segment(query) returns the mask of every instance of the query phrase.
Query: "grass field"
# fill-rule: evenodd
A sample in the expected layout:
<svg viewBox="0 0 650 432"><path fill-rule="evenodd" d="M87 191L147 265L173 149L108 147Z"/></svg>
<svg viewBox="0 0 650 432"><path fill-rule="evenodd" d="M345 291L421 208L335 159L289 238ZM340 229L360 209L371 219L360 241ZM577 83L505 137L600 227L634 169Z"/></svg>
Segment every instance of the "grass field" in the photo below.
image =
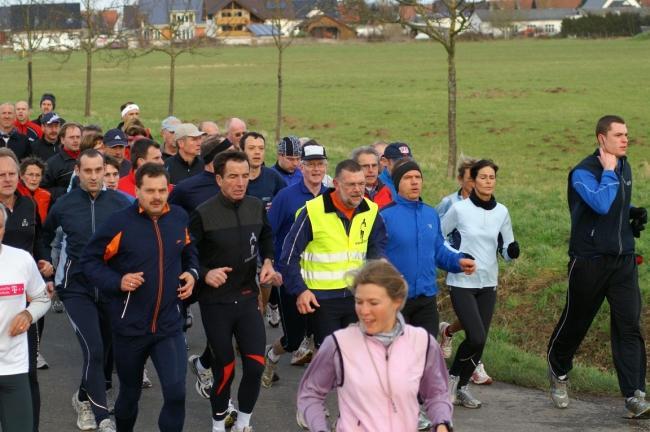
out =
<svg viewBox="0 0 650 432"><path fill-rule="evenodd" d="M522 248L522 256L515 264L503 267L500 294L493 335L485 356L488 370L498 378L534 386L545 386L545 367L541 356L564 301L569 220L566 202L566 176L569 168L594 149L593 128L598 117L613 112L626 118L632 139L630 155L635 177L633 203L650 206L650 108L647 85L650 74L650 44L647 39L594 41L564 40L461 43L458 52L458 130L460 151L468 155L493 158L500 166L497 198L511 210L515 233ZM295 45L285 55L285 133L314 137L326 146L334 162L347 155L353 147L379 140L402 140L412 145L416 158L425 166L425 198L433 205L456 185L444 177L446 156L446 64L443 49L432 43ZM268 132L272 136L275 100L275 49L271 47L229 47L180 58L177 73L176 115L186 120L221 119L235 115L249 120L249 128ZM96 62L93 115L89 120L110 128L119 121L119 105L128 100L138 101L145 123L155 130L166 113L169 70L165 56L149 56L125 66ZM84 58L78 55L61 67L45 54L35 60L35 94L50 90L57 95L58 112L68 119L83 120ZM577 373L573 385L586 391L611 393L617 391L609 354L609 320L604 310L597 319L577 359L594 367ZM13 56L4 56L0 64L3 81L0 99L12 100L24 97L26 64ZM641 286L646 304L650 296L648 265L640 267ZM637 243L638 251L650 254L650 242L644 238ZM646 307L644 329L650 326Z"/></svg>

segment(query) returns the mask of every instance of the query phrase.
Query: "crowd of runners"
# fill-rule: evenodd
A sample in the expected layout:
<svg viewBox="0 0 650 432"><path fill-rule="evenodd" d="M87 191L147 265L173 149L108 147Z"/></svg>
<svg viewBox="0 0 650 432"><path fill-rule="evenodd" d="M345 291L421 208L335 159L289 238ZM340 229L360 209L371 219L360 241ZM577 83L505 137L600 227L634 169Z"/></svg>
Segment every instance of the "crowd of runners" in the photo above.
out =
<svg viewBox="0 0 650 432"><path fill-rule="evenodd" d="M160 144L140 119L140 107L131 101L122 105L114 129L77 123L58 116L55 95L46 92L40 100L40 115L32 121L26 102L0 104L0 428L5 432L39 431L40 400L37 370L50 367L41 349L47 309L67 314L83 354L79 386L70 398L79 430L135 431L141 390L152 387L145 365L150 359L158 375L163 402L158 421L160 431L182 431L185 417L186 379L188 367L198 395L209 400L213 432L252 431L251 417L262 387L273 392L279 358L287 352L293 365L309 365L297 390L297 424L310 430L366 431L452 430L452 405L480 409L482 405L469 386L493 383L481 361L497 299L499 256L510 262L521 255L507 208L495 199L498 167L492 160L463 157L457 169L459 188L431 207L421 199L425 176L408 144L379 142L353 149L349 158L332 164L325 146L313 139L286 136L273 146L238 117L229 119L222 131L215 122L187 123L171 116L160 124ZM627 127L620 117L604 116L596 127L598 149L573 169L567 182L572 225L567 303L548 345L548 367L552 401L559 409L569 406L568 376L575 353L605 297L612 309L612 352L626 408L634 418L648 417L650 406L645 400L645 348L639 324L641 307L634 243L648 221L645 208L631 206L631 171L626 159ZM446 283L455 315L449 322L439 322L437 268L447 271ZM188 353L186 334L194 326L197 309L207 338L202 352ZM338 393L339 418L330 420L324 400L333 389ZM242 373L235 401L230 395L238 356ZM282 327L282 338L267 341L265 326ZM270 147L276 151L277 161L270 167L263 162ZM453 356L453 335L458 332L466 334ZM113 392L113 369L119 380L118 393ZM448 370L443 358L453 357Z"/></svg>

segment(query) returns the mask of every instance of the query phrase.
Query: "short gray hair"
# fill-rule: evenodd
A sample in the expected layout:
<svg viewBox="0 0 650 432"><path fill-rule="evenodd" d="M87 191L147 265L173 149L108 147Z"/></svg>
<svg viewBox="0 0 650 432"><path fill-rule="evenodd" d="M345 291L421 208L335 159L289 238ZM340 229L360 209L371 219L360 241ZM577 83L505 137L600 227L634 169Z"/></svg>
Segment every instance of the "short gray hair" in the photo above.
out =
<svg viewBox="0 0 650 432"><path fill-rule="evenodd" d="M380 156L378 152L373 147L369 146L360 146L362 147L355 148L352 152L350 158L356 162L358 163L358 159L360 155L365 154L369 154L374 156L377 160L377 162L379 162Z"/></svg>

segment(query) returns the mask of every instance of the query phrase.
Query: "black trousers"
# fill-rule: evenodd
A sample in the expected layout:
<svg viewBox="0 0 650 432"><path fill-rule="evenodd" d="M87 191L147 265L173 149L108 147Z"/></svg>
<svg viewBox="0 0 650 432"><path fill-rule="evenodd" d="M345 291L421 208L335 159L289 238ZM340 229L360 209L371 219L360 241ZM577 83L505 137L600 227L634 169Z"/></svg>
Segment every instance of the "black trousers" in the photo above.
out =
<svg viewBox="0 0 650 432"><path fill-rule="evenodd" d="M38 342L39 338L37 324L32 324L27 332L28 339L29 370L28 375L31 393L31 397L33 418L33 432L39 432L40 414L40 407L41 403L40 396L40 389L37 377L37 362Z"/></svg>
<svg viewBox="0 0 650 432"><path fill-rule="evenodd" d="M480 360L486 343L490 325L496 302L496 287L489 287L477 289L470 288L450 287L450 295L453 308L464 329L466 337L459 347L449 372L452 375L459 376L459 387L467 384Z"/></svg>
<svg viewBox="0 0 650 432"><path fill-rule="evenodd" d="M350 324L359 321L355 311L355 303L353 295L350 295L345 297L328 299L318 299L319 307L315 308L315 312L307 315L311 329L313 329L315 346L319 347L327 336L340 329L345 328Z"/></svg>
<svg viewBox="0 0 650 432"><path fill-rule="evenodd" d="M33 417L32 406L28 401L30 398L30 385L27 373L14 375L0 375L0 430L7 432L28 432L33 430Z"/></svg>
<svg viewBox="0 0 650 432"><path fill-rule="evenodd" d="M439 317L437 309L437 298L435 295L430 297L423 296L407 299L404 307L401 312L407 324L423 328L436 339L438 331Z"/></svg>
<svg viewBox="0 0 650 432"><path fill-rule="evenodd" d="M298 311L296 303L297 297L289 293L283 285L279 290L279 308L283 333L281 343L284 350L288 352L292 352L298 349L307 332L307 318Z"/></svg>
<svg viewBox="0 0 650 432"><path fill-rule="evenodd" d="M573 368L573 358L603 302L607 298L611 312L610 318L612 354L621 392L625 398L633 396L635 390L645 391L646 365L645 343L640 331L641 296L638 284L638 270L634 254L626 256L604 256L590 259L582 258L572 258L569 263L569 282L565 307L549 342L547 354L550 369L555 376L564 376Z"/></svg>

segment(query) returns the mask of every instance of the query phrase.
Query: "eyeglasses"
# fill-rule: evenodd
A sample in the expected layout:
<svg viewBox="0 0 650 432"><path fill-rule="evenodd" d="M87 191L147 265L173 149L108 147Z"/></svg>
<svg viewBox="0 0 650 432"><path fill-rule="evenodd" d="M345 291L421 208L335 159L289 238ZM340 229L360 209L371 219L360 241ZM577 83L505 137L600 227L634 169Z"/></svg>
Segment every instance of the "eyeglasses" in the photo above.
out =
<svg viewBox="0 0 650 432"><path fill-rule="evenodd" d="M40 173L28 173L24 174L25 177L34 178L41 178L42 176L42 174Z"/></svg>

